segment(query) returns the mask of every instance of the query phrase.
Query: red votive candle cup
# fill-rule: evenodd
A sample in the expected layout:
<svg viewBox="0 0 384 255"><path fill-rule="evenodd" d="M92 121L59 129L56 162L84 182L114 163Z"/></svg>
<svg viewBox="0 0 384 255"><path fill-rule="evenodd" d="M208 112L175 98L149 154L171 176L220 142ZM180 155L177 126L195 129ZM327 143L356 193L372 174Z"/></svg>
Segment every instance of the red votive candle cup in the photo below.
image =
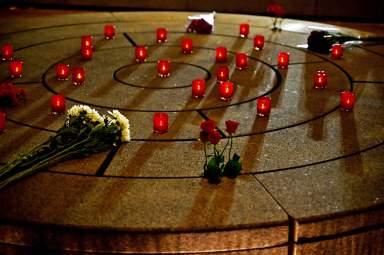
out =
<svg viewBox="0 0 384 255"><path fill-rule="evenodd" d="M248 36L249 32L249 24L245 23L242 23L241 25L240 23L239 32L240 37L244 38Z"/></svg>
<svg viewBox="0 0 384 255"><path fill-rule="evenodd" d="M90 35L85 35L81 37L81 48L88 47L92 47L92 36Z"/></svg>
<svg viewBox="0 0 384 255"><path fill-rule="evenodd" d="M4 112L0 112L0 134L4 132L6 127L6 113Z"/></svg>
<svg viewBox="0 0 384 255"><path fill-rule="evenodd" d="M157 28L156 33L157 43L163 43L167 41L167 30L164 28Z"/></svg>
<svg viewBox="0 0 384 255"><path fill-rule="evenodd" d="M261 50L263 49L265 40L263 35L255 35L253 40L254 44L254 49L257 50Z"/></svg>
<svg viewBox="0 0 384 255"><path fill-rule="evenodd" d="M340 109L343 111L350 111L353 109L356 99L356 97L354 93L349 91L342 91L340 94Z"/></svg>
<svg viewBox="0 0 384 255"><path fill-rule="evenodd" d="M216 73L217 81L220 82L228 81L229 79L229 70L228 66L224 65L220 66L218 66L216 70Z"/></svg>
<svg viewBox="0 0 384 255"><path fill-rule="evenodd" d="M54 94L51 98L51 109L53 114L64 114L66 109L66 105L65 98L63 95L59 94L55 95Z"/></svg>
<svg viewBox="0 0 384 255"><path fill-rule="evenodd" d="M81 50L81 56L83 60L91 60L93 56L93 51L92 47L88 46L86 47L82 47Z"/></svg>
<svg viewBox="0 0 384 255"><path fill-rule="evenodd" d="M277 58L278 63L278 67L282 69L284 69L288 68L289 62L289 53L287 52L279 52L278 55L278 60Z"/></svg>
<svg viewBox="0 0 384 255"><path fill-rule="evenodd" d="M266 96L262 96L264 97L260 97L257 101L257 115L260 116L268 116L270 114L271 108L271 98Z"/></svg>
<svg viewBox="0 0 384 255"><path fill-rule="evenodd" d="M23 70L23 62L20 60L13 60L9 62L9 73L11 78L17 78L22 76Z"/></svg>
<svg viewBox="0 0 384 255"><path fill-rule="evenodd" d="M233 95L234 91L234 87L233 83L229 81L226 81L219 84L219 91L220 99L225 101L230 100Z"/></svg>
<svg viewBox="0 0 384 255"><path fill-rule="evenodd" d="M158 75L163 78L170 76L170 61L166 60L159 60L157 66Z"/></svg>
<svg viewBox="0 0 384 255"><path fill-rule="evenodd" d="M328 80L328 76L326 72L322 70L320 70L315 73L313 78L314 80L314 88L321 89L323 89L327 87Z"/></svg>
<svg viewBox="0 0 384 255"><path fill-rule="evenodd" d="M2 59L3 61L7 60L11 60L12 59L14 54L13 47L11 44L7 43L2 45Z"/></svg>
<svg viewBox="0 0 384 255"><path fill-rule="evenodd" d="M206 88L206 84L205 80L201 79L196 79L192 81L192 95L195 99L196 98L204 97Z"/></svg>
<svg viewBox="0 0 384 255"><path fill-rule="evenodd" d="M341 59L343 55L343 46L340 44L333 44L332 46L331 53L331 57L334 59Z"/></svg>
<svg viewBox="0 0 384 255"><path fill-rule="evenodd" d="M85 80L85 69L82 67L74 67L72 71L72 84L78 86L83 84Z"/></svg>
<svg viewBox="0 0 384 255"><path fill-rule="evenodd" d="M57 80L67 80L69 73L69 65L67 64L60 63L56 65L56 76Z"/></svg>
<svg viewBox="0 0 384 255"><path fill-rule="evenodd" d="M246 53L236 53L236 69L238 70L242 70L247 68L248 64L248 58Z"/></svg>
<svg viewBox="0 0 384 255"><path fill-rule="evenodd" d="M141 63L146 61L147 55L147 48L144 46L137 46L135 49L135 56L136 62Z"/></svg>
<svg viewBox="0 0 384 255"><path fill-rule="evenodd" d="M107 40L114 39L115 35L115 33L116 29L114 25L110 24L108 24L104 26L104 38Z"/></svg>
<svg viewBox="0 0 384 255"><path fill-rule="evenodd" d="M168 114L164 112L155 112L153 116L153 132L161 134L162 133L166 133L168 130Z"/></svg>
<svg viewBox="0 0 384 255"><path fill-rule="evenodd" d="M227 49L224 47L217 47L216 50L216 62L226 62L227 60Z"/></svg>
<svg viewBox="0 0 384 255"><path fill-rule="evenodd" d="M183 40L182 38L181 46L182 52L185 54L191 54L193 50L193 43L192 39L188 38L184 38Z"/></svg>

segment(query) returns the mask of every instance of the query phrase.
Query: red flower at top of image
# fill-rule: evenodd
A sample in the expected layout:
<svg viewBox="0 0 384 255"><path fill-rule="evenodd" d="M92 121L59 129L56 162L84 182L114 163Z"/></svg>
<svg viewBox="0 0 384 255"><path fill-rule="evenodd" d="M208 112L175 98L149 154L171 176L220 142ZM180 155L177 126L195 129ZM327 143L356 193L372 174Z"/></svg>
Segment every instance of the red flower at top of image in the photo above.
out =
<svg viewBox="0 0 384 255"><path fill-rule="evenodd" d="M210 143L214 145L215 145L220 141L221 137L221 136L220 132L216 131L212 131L214 132L209 133L208 138Z"/></svg>
<svg viewBox="0 0 384 255"><path fill-rule="evenodd" d="M286 12L284 7L276 3L273 2L271 3L267 6L267 12L272 14L273 15L277 17L281 17L285 16L285 14Z"/></svg>
<svg viewBox="0 0 384 255"><path fill-rule="evenodd" d="M201 130L206 132L208 133L212 133L216 127L216 122L213 120L207 120L203 121L200 125Z"/></svg>
<svg viewBox="0 0 384 255"><path fill-rule="evenodd" d="M209 133L210 132L202 131L200 133L200 141L204 143L209 141Z"/></svg>
<svg viewBox="0 0 384 255"><path fill-rule="evenodd" d="M226 122L225 120L226 130L226 131L231 135L235 133L240 123L236 121L232 120L227 120Z"/></svg>

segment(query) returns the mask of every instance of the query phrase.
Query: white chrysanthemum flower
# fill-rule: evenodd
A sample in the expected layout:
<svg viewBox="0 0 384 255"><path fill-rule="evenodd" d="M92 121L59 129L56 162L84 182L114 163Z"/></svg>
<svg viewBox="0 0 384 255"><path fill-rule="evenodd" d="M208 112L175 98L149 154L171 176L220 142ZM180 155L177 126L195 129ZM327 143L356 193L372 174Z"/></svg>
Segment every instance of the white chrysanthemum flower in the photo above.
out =
<svg viewBox="0 0 384 255"><path fill-rule="evenodd" d="M71 116L75 117L79 116L80 111L78 110L80 110L79 105L75 105L71 107L68 111L68 115Z"/></svg>
<svg viewBox="0 0 384 255"><path fill-rule="evenodd" d="M93 122L95 122L104 123L104 119L96 110L92 109L91 110L90 112L87 112L87 117Z"/></svg>
<svg viewBox="0 0 384 255"><path fill-rule="evenodd" d="M121 128L122 138L121 138L123 142L128 142L131 140L130 133L130 127L129 120L117 110L113 110L111 114L111 112L109 112L119 124L120 128Z"/></svg>

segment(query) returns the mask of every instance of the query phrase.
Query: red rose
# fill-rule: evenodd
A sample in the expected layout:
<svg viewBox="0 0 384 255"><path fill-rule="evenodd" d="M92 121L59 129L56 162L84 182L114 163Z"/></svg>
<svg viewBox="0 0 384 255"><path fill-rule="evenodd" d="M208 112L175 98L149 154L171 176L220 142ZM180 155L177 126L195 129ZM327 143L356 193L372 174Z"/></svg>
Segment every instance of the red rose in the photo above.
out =
<svg viewBox="0 0 384 255"><path fill-rule="evenodd" d="M200 124L200 126L201 130L206 132L208 133L212 133L214 130L216 126L216 122L213 120L206 120L204 121Z"/></svg>
<svg viewBox="0 0 384 255"><path fill-rule="evenodd" d="M10 82L9 81L3 82L5 83L0 84L0 98L7 100L8 100L7 103L9 103L14 106L15 105L19 104L20 102L21 101L25 99L25 93L24 89L20 88L17 87Z"/></svg>
<svg viewBox="0 0 384 255"><path fill-rule="evenodd" d="M209 141L209 137L208 139L209 134L208 132L202 131L200 133L200 138L201 142L202 142L204 143Z"/></svg>
<svg viewBox="0 0 384 255"><path fill-rule="evenodd" d="M226 130L230 135L231 135L235 133L237 128L240 123L236 121L232 120L227 120L226 122L225 120Z"/></svg>
<svg viewBox="0 0 384 255"><path fill-rule="evenodd" d="M281 17L285 16L285 11L284 7L276 3L272 3L267 6L267 12L272 14L277 17Z"/></svg>
<svg viewBox="0 0 384 255"><path fill-rule="evenodd" d="M214 132L209 133L208 138L210 143L214 145L215 145L219 142L221 138L221 134L217 131L212 131Z"/></svg>

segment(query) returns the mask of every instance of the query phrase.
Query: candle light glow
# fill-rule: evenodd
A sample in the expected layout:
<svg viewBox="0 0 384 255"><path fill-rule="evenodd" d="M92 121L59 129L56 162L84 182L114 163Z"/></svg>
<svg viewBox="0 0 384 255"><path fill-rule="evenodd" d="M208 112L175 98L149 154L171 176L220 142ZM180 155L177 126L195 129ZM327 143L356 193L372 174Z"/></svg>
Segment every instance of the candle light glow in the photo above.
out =
<svg viewBox="0 0 384 255"><path fill-rule="evenodd" d="M2 59L3 61L8 60L12 60L14 54L13 47L11 44L7 43L5 44L3 44L2 49Z"/></svg>
<svg viewBox="0 0 384 255"><path fill-rule="evenodd" d="M270 114L271 108L271 98L266 96L262 96L264 97L260 97L257 101L257 115L262 117L264 116L268 116Z"/></svg>
<svg viewBox="0 0 384 255"><path fill-rule="evenodd" d="M115 38L115 33L116 29L114 25L110 24L108 24L104 26L104 37L106 40L110 40Z"/></svg>
<svg viewBox="0 0 384 255"><path fill-rule="evenodd" d="M227 60L227 49L224 47L217 47L216 50L216 62L226 62Z"/></svg>
<svg viewBox="0 0 384 255"><path fill-rule="evenodd" d="M160 134L165 133L168 131L168 120L169 118L167 113L163 112L155 112L153 116L153 132L156 133Z"/></svg>
<svg viewBox="0 0 384 255"><path fill-rule="evenodd" d="M67 80L69 73L69 65L67 64L60 63L56 65L56 76L57 80Z"/></svg>
<svg viewBox="0 0 384 255"><path fill-rule="evenodd" d="M248 58L246 53L236 53L236 69L238 70L242 70L247 68L248 64Z"/></svg>
<svg viewBox="0 0 384 255"><path fill-rule="evenodd" d="M59 94L55 95L54 94L51 98L51 109L53 114L63 114L65 113L66 105L65 98L63 95Z"/></svg>
<svg viewBox="0 0 384 255"><path fill-rule="evenodd" d="M224 65L222 65L217 67L216 72L217 81L220 82L228 81L229 79L229 70L228 66Z"/></svg>
<svg viewBox="0 0 384 255"><path fill-rule="evenodd" d="M147 57L147 48L144 46L137 46L135 49L135 56L136 62L141 63L145 62Z"/></svg>
<svg viewBox="0 0 384 255"><path fill-rule="evenodd" d="M78 86L83 84L85 80L85 71L83 67L74 67L72 71L72 84Z"/></svg>
<svg viewBox="0 0 384 255"><path fill-rule="evenodd" d="M156 33L157 43L163 43L167 41L167 30L164 28L157 28Z"/></svg>
<svg viewBox="0 0 384 255"><path fill-rule="evenodd" d="M356 100L356 97L354 93L350 91L342 91L340 94L340 109L343 111L352 111L353 108Z"/></svg>
<svg viewBox="0 0 384 255"><path fill-rule="evenodd" d="M196 79L192 81L192 95L195 99L196 98L204 97L206 88L206 84L205 80L201 79Z"/></svg>
<svg viewBox="0 0 384 255"><path fill-rule="evenodd" d="M170 76L170 61L166 60L159 60L157 66L158 75L163 78Z"/></svg>
<svg viewBox="0 0 384 255"><path fill-rule="evenodd" d="M240 29L239 33L240 37L244 38L247 37L248 37L249 31L249 24L245 23L241 23L243 24L240 24L239 31Z"/></svg>
<svg viewBox="0 0 384 255"><path fill-rule="evenodd" d="M23 72L23 62L20 60L11 60L13 61L9 62L9 73L11 78L18 78L22 76Z"/></svg>
<svg viewBox="0 0 384 255"><path fill-rule="evenodd" d="M226 82L222 82L219 86L219 91L220 99L225 101L230 100L234 93L234 87L233 83L229 81L224 81Z"/></svg>
<svg viewBox="0 0 384 255"><path fill-rule="evenodd" d="M254 49L257 50L262 50L264 46L264 42L265 40L263 35L255 35L254 38Z"/></svg>

